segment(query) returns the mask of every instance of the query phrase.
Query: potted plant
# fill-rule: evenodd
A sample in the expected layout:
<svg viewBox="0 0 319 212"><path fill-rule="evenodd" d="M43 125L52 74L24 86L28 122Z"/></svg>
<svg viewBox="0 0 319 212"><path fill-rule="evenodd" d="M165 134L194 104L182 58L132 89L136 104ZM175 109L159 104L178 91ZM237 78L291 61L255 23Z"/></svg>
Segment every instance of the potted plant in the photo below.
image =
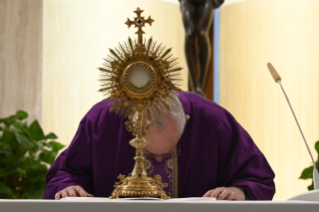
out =
<svg viewBox="0 0 319 212"><path fill-rule="evenodd" d="M19 111L14 115L0 119L0 199L38 199L43 197L45 186L46 188L45 175L46 173L54 161L58 153L64 146L60 143L56 141L57 137L53 132L45 135L37 120L33 121L29 126L25 120L29 115L24 111Z"/></svg>
<svg viewBox="0 0 319 212"><path fill-rule="evenodd" d="M313 165L312 165L309 167L305 168L302 172L301 176L298 178L303 179L313 179ZM318 171L319 169L319 142L318 140L315 144L315 148L318 154L318 158L316 162L315 163ZM311 191L309 190L314 190L314 187L313 182L312 180L312 184L308 186L308 190Z"/></svg>

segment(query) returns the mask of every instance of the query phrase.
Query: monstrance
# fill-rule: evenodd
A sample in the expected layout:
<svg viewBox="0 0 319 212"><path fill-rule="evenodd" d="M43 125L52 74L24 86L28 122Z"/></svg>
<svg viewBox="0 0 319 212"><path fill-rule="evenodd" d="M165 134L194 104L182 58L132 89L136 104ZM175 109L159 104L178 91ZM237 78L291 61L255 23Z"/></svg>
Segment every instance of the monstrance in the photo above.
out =
<svg viewBox="0 0 319 212"><path fill-rule="evenodd" d="M152 126L152 116L156 113L160 114L163 110L171 110L170 106L170 102L176 101L177 97L175 91L179 91L177 84L180 80L180 74L181 68L177 66L176 58L172 58L171 49L166 49L163 45L158 45L151 38L146 41L143 37L145 33L142 29L147 24L151 25L154 21L150 16L146 19L140 15L144 11L138 8L134 11L137 15L132 22L129 18L125 23L130 28L132 24L139 29L135 34L138 34L138 39L134 41L129 37L127 42L120 44L118 48L110 49L110 55L105 59L104 67L98 68L102 73L102 87L99 91L110 97L108 99L112 105L110 111L114 110L121 116L129 117L126 123L127 130L131 131L135 137L128 143L136 148L135 166L131 174L126 177L122 174L117 178L121 181L115 183L115 188L110 198L115 199L121 196L142 197L159 197L163 199L169 199L164 190L161 182L161 178L158 174L153 178L148 175L145 169L144 160L144 148L150 143L144 138L146 131Z"/></svg>

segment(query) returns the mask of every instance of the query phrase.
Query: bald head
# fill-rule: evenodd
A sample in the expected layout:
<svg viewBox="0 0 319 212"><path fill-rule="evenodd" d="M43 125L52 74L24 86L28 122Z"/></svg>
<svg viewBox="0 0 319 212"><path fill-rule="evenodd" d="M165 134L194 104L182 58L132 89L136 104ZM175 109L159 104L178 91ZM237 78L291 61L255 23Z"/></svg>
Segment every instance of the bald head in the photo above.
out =
<svg viewBox="0 0 319 212"><path fill-rule="evenodd" d="M155 154L163 154L168 153L175 148L179 140L182 135L185 125L186 121L190 116L185 115L183 108L179 100L178 100L170 105L172 111L162 111L161 114L157 114L153 115L152 122L153 120L154 126L150 130L146 132L145 138L151 143L145 148L148 152ZM162 158L158 156L157 161L162 160Z"/></svg>
<svg viewBox="0 0 319 212"><path fill-rule="evenodd" d="M155 124L150 130L146 132L146 136L145 137L150 143L146 148L146 150L152 153L157 154L164 154L170 152L176 145L181 135L181 133L179 130L177 118L172 116L172 114L168 113L163 113L162 116L164 120L161 124L165 123L165 125L160 125L160 127L155 127L159 125Z"/></svg>

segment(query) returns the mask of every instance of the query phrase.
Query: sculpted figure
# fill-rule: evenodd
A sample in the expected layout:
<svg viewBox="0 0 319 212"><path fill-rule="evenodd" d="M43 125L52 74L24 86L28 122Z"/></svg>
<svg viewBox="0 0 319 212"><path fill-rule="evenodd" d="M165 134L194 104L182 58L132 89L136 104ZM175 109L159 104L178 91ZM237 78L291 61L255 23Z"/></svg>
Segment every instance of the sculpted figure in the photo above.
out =
<svg viewBox="0 0 319 212"><path fill-rule="evenodd" d="M211 56L211 44L208 31L212 21L213 17L214 9L219 7L225 0L180 0L183 22L186 34L185 43L185 51L187 63L189 71L189 76L191 91L192 91L202 96L205 96L204 90L206 86L207 77L209 66L209 59ZM198 72L196 65L198 61L199 67ZM196 46L198 49L198 56L196 53Z"/></svg>

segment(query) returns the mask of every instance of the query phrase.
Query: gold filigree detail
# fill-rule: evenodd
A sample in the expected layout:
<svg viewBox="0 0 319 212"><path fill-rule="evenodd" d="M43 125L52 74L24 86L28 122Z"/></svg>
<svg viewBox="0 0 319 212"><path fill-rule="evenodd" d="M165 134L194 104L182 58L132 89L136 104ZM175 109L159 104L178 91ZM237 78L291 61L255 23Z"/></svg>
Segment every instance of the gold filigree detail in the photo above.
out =
<svg viewBox="0 0 319 212"><path fill-rule="evenodd" d="M120 182L116 183L114 192L110 198L117 198L120 196L136 196L140 197L149 196L159 196L164 199L169 198L163 190L163 186L158 177L151 178L147 176L145 169L143 148L147 146L149 142L143 138L146 134L145 132L152 126L152 114L156 113L160 114L164 110L171 110L170 103L177 100L176 91L181 91L178 87L178 82L181 81L180 76L181 68L177 66L176 60L171 53L171 48L167 49L163 46L158 44L151 38L147 40L142 40L145 33L142 29L147 24L151 25L154 21L150 16L146 19L140 15L144 11L138 8L135 12L137 15L132 22L129 18L126 22L129 28L133 25L138 28L137 34L139 39L135 42L130 38L125 42L114 49L110 49L110 54L105 60L103 67L99 68L102 74L100 79L101 83L101 87L100 92L109 97L109 103L112 104L110 110L115 111L121 116L128 117L129 121L125 123L127 128L136 138L130 141L130 145L136 148L135 166L130 176L125 178L123 174L119 176ZM144 72L138 75L138 84L136 81L136 73ZM141 84L140 80L141 76L146 79Z"/></svg>
<svg viewBox="0 0 319 212"><path fill-rule="evenodd" d="M114 50L110 50L111 54L105 61L104 66L98 69L103 73L100 80L102 82L100 92L112 99L112 105L111 110L115 110L121 115L132 117L138 110L146 112L150 120L152 117L151 113L159 113L163 110L170 110L169 102L175 101L176 97L175 91L180 91L178 82L181 81L179 72L183 69L177 66L176 60L170 53L171 49L164 50L166 49L153 42L152 38L148 39L147 44L133 44L129 37L128 43L120 44L119 48ZM131 69L142 67L149 72L152 78L148 84L142 88L134 87L128 80ZM132 122L128 127L129 131L133 131L134 125Z"/></svg>
<svg viewBox="0 0 319 212"><path fill-rule="evenodd" d="M146 158L145 159L145 167L148 174L151 175L153 172L154 171L154 167L153 163L150 159Z"/></svg>
<svg viewBox="0 0 319 212"><path fill-rule="evenodd" d="M126 22L124 23L129 26L127 27L130 28L132 24L133 25L138 28L138 31L134 34L138 34L138 37L139 43L142 43L143 38L142 35L146 33L142 30L142 27L146 27L145 26L146 23L150 25L151 26L154 21L153 18L152 20L150 15L149 18L145 20L144 17L141 17L141 13L144 11L139 8L138 7L136 11L134 11L137 15L138 16L134 18L134 21L132 21L128 18Z"/></svg>
<svg viewBox="0 0 319 212"><path fill-rule="evenodd" d="M173 187L172 191L173 195L174 198L178 198L178 165L177 150L175 147L173 161L174 161L173 170L173 180L172 178L173 183Z"/></svg>
<svg viewBox="0 0 319 212"><path fill-rule="evenodd" d="M115 188L112 194L109 198L112 199L116 199L122 196L126 197L130 196L145 197L156 197L160 196L162 199L166 200L170 198L163 190L163 186L161 182L161 177L158 175L154 176L154 179L152 178L145 179L141 180L137 180L129 177L125 179L125 175L119 175L118 179L120 179L120 181L115 183Z"/></svg>
<svg viewBox="0 0 319 212"><path fill-rule="evenodd" d="M173 159L171 158L169 159L167 159L166 164L168 168L173 169Z"/></svg>

